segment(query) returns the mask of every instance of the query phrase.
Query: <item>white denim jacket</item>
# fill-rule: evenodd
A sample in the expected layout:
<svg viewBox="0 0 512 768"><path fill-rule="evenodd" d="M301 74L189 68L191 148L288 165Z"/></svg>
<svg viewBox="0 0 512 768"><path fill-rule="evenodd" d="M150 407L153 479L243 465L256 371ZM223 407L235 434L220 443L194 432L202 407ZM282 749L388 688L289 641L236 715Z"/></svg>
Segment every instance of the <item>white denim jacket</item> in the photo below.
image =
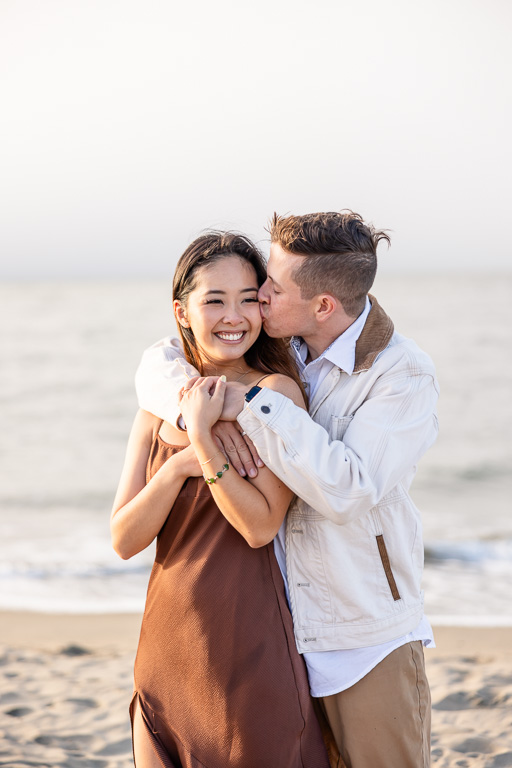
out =
<svg viewBox="0 0 512 768"><path fill-rule="evenodd" d="M264 387L246 406L237 420L254 442L264 462L298 495L287 514L286 557L291 606L297 647L302 652L356 648L384 643L410 632L423 616L423 596L420 585L423 567L423 544L420 514L408 494L418 461L436 438L438 427L435 409L439 392L432 361L414 342L394 332L393 323L372 296L372 308L356 346L356 365L351 375L334 367L315 393L308 413L295 406L288 398ZM164 370L175 391L187 364L176 364L180 346L161 342L146 352L135 378L141 406L155 412L155 382L158 377L168 407L165 418L175 420L176 410L162 374Z"/></svg>

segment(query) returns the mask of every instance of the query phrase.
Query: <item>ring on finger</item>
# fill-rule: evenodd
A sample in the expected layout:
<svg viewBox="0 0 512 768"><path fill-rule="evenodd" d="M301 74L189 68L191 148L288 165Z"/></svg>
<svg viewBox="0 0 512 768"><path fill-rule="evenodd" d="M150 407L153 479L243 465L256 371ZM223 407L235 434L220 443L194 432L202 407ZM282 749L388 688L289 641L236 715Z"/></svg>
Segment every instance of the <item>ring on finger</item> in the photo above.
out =
<svg viewBox="0 0 512 768"><path fill-rule="evenodd" d="M240 433L243 438L246 434L246 433L247 432L243 431Z"/></svg>

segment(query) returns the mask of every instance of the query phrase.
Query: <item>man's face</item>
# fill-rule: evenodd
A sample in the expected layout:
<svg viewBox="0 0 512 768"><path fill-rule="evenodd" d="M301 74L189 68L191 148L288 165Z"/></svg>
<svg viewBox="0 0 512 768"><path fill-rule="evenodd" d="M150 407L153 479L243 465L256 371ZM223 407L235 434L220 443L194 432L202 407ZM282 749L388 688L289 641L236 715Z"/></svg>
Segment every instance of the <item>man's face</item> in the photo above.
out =
<svg viewBox="0 0 512 768"><path fill-rule="evenodd" d="M296 335L306 337L314 328L315 316L313 310L314 300L306 300L301 297L300 289L292 277L294 271L302 262L302 257L287 252L278 243L272 243L270 250L270 256L267 267L267 281L259 288L258 296L264 329L269 336L276 338L287 337Z"/></svg>

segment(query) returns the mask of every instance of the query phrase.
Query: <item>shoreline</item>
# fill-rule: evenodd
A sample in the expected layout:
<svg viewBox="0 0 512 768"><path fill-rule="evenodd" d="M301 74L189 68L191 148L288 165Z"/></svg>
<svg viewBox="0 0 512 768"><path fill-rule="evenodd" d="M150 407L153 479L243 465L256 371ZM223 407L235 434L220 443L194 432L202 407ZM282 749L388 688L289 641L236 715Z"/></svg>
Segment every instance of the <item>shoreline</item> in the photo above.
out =
<svg viewBox="0 0 512 768"><path fill-rule="evenodd" d="M73 644L79 645L91 650L109 652L109 651L126 652L136 649L142 620L142 613L113 613L89 614L43 613L28 611L0 611L0 643L13 647L52 650Z"/></svg>
<svg viewBox="0 0 512 768"><path fill-rule="evenodd" d="M91 614L47 613L27 611L0 610L0 644L13 647L52 650L71 644L76 644L95 651L129 652L136 649L143 613L97 613ZM512 626L492 626L439 623L432 622L437 648L426 650L426 657L432 656L474 653L512 654Z"/></svg>

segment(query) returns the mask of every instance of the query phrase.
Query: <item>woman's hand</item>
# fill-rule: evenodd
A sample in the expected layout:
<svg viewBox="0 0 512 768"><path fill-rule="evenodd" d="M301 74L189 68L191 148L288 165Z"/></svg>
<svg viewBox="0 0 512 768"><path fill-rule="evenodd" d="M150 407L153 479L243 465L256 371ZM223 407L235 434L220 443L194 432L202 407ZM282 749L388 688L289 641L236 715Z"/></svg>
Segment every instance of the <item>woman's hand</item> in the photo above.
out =
<svg viewBox="0 0 512 768"><path fill-rule="evenodd" d="M178 465L180 473L187 477L199 477L203 475L202 469L194 449L192 445L188 445L188 446L171 457Z"/></svg>
<svg viewBox="0 0 512 768"><path fill-rule="evenodd" d="M222 378L207 377L197 379L189 389L185 389L180 399L180 410L187 426L187 431L191 440L202 435L210 435L212 426L217 422L222 412L226 388L226 382Z"/></svg>

